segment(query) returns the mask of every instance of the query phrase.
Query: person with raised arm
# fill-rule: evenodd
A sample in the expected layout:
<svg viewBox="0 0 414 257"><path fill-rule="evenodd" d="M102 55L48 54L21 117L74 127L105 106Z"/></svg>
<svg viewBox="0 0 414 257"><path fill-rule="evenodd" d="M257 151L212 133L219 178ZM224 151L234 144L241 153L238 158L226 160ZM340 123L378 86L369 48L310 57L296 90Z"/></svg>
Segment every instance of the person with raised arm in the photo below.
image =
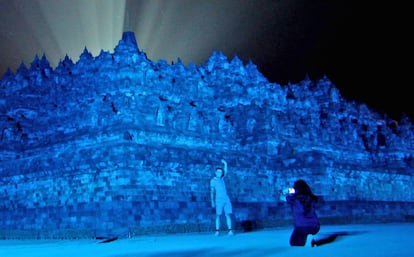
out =
<svg viewBox="0 0 414 257"><path fill-rule="evenodd" d="M220 220L223 213L225 214L226 222L228 230L228 235L234 235L232 228L232 221L231 217L232 211L232 204L229 197L227 193L226 186L224 181L224 177L226 176L228 170L227 163L223 158L221 161L224 167L217 167L215 172L215 176L210 180L210 188L211 204L212 208L215 208L216 217L215 222L215 229L216 227L215 235L218 236L220 235Z"/></svg>

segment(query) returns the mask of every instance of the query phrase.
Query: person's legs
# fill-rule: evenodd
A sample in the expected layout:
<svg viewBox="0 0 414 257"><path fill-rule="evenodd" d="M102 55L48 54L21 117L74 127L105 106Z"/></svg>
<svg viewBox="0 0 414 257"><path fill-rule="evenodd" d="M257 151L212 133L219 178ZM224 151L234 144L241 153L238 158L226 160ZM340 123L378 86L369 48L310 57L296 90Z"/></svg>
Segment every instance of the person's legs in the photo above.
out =
<svg viewBox="0 0 414 257"><path fill-rule="evenodd" d="M229 231L229 235L233 235L232 226L232 221L231 217L232 211L232 205L230 201L228 201L224 206L224 212L226 217L226 221L227 227Z"/></svg>
<svg viewBox="0 0 414 257"><path fill-rule="evenodd" d="M216 215L215 224L216 231L219 231L220 229L220 215Z"/></svg>
<svg viewBox="0 0 414 257"><path fill-rule="evenodd" d="M216 215L215 226L216 229L215 234L217 236L219 235L220 227L220 215Z"/></svg>
<svg viewBox="0 0 414 257"><path fill-rule="evenodd" d="M319 226L311 227L309 229L309 234L316 235L320 230L320 226L318 225Z"/></svg>
<svg viewBox="0 0 414 257"><path fill-rule="evenodd" d="M225 217L226 215L226 221L227 227L229 231L229 234L233 234L232 229L232 222L230 214L226 214Z"/></svg>
<svg viewBox="0 0 414 257"><path fill-rule="evenodd" d="M310 234L315 235L319 232L320 228L319 224L318 226L312 227L309 229ZM311 241L311 246L314 247L316 243L316 242L313 238Z"/></svg>
<svg viewBox="0 0 414 257"><path fill-rule="evenodd" d="M330 243L334 242L339 236L347 235L347 233L343 233L343 232L341 233L334 233L327 236L323 238L316 240L312 240L312 247L315 246L319 246Z"/></svg>
<svg viewBox="0 0 414 257"><path fill-rule="evenodd" d="M290 238L290 245L293 246L305 246L308 233L305 230L305 229L299 227L295 227L293 231Z"/></svg>
<svg viewBox="0 0 414 257"><path fill-rule="evenodd" d="M215 226L216 230L215 235L218 236L219 234L220 229L221 225L221 216L223 212L224 206L222 201L217 201L216 204L216 213Z"/></svg>
<svg viewBox="0 0 414 257"><path fill-rule="evenodd" d="M336 238L339 236L335 235L332 235L328 236L328 237L317 240L312 240L312 247L316 245L317 246L319 246L325 244L331 243L336 240Z"/></svg>

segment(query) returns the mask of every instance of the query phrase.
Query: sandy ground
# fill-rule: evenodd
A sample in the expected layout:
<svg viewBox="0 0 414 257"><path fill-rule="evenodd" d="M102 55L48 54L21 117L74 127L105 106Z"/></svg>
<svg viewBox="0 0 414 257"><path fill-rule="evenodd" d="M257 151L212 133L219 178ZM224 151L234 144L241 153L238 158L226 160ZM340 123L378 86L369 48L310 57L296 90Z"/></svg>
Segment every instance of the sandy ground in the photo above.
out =
<svg viewBox="0 0 414 257"><path fill-rule="evenodd" d="M291 257L298 256L303 257L307 256L346 257L387 256L410 257L414 256L411 246L414 239L414 223L399 223L394 224L345 225L335 226L323 226L315 239L320 239L336 233L342 234L331 243L312 248L310 242L313 237L309 237L306 247L289 247L290 228L260 230L246 233L237 233L233 236L223 235L216 237L210 233L206 233L146 236L127 239L120 239L107 243L101 243L97 240L0 240L0 257L60 257L64 256L95 257L131 257L135 256L146 257L212 257L216 256L235 257L267 257L276 256Z"/></svg>

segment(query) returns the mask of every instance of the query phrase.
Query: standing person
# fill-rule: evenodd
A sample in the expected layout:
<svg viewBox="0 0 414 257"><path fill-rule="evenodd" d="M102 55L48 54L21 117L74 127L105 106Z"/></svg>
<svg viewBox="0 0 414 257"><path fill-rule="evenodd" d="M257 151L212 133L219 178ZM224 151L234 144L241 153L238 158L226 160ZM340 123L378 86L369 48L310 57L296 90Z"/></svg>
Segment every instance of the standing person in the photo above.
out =
<svg viewBox="0 0 414 257"><path fill-rule="evenodd" d="M305 246L307 239L308 234L315 235L319 232L320 228L320 223L315 210L315 204L318 200L317 196L313 194L313 193L308 185L304 180L301 179L294 182L293 190L289 190L290 192L286 195L286 199L287 203L291 206L293 212L294 220L294 229L291 235L290 240L290 246Z"/></svg>
<svg viewBox="0 0 414 257"><path fill-rule="evenodd" d="M232 228L232 222L231 218L232 210L232 204L228 195L227 192L224 180L224 178L227 173L227 163L223 158L221 161L223 164L223 168L220 167L216 168L215 175L210 181L210 186L211 190L210 194L211 198L211 202L212 208L215 208L216 216L215 222L215 226L216 230L215 235L219 237L220 231L220 220L221 216L224 212L226 218L226 222L228 230L228 235L234 235Z"/></svg>

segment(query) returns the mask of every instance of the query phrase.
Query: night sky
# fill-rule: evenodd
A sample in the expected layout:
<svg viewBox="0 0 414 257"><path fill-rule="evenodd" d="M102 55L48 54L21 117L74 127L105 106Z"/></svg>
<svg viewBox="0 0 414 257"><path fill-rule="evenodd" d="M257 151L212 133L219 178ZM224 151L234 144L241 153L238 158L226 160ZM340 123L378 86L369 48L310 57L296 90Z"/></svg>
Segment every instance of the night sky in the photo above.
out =
<svg viewBox="0 0 414 257"><path fill-rule="evenodd" d="M45 54L54 69L67 54L75 63L85 47L96 57L102 50L112 52L125 31L134 31L139 49L145 52L151 61L163 59L171 63L180 58L184 64L204 65L214 51L222 51L231 61L236 54L246 64L250 59L269 81L283 85L302 81L307 74L311 79L317 79L324 75L331 79L346 99L366 104L370 108L398 120L404 112L414 121L414 112L410 93L412 85L410 64L413 50L411 19L413 15L409 13L408 1L397 4L372 2L376 4L360 3L368 1L310 0L148 0L141 1L103 0L0 0L0 54L1 58L0 77L10 68L14 73L23 61L28 68L36 55L40 57Z"/></svg>

